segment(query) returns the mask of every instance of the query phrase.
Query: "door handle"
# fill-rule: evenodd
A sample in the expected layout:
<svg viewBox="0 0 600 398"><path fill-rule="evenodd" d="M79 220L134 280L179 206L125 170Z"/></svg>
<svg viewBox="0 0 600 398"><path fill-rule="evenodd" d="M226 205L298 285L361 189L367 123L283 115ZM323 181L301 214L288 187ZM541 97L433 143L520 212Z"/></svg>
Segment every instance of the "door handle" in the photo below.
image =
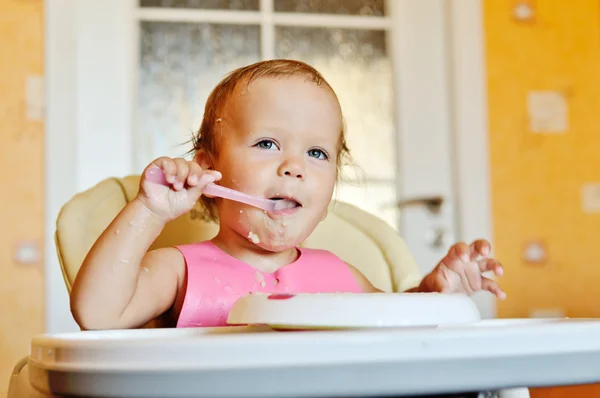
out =
<svg viewBox="0 0 600 398"><path fill-rule="evenodd" d="M441 227L436 227L438 228L433 228L427 232L425 240L430 247L437 250L445 248L447 238L447 234L445 229Z"/></svg>
<svg viewBox="0 0 600 398"><path fill-rule="evenodd" d="M442 206L444 202L444 198L441 196L432 196L430 197L417 197L408 199L400 200L394 203L390 204L384 207L393 207L400 210L407 207L422 206L426 208L430 213L435 214L439 214Z"/></svg>

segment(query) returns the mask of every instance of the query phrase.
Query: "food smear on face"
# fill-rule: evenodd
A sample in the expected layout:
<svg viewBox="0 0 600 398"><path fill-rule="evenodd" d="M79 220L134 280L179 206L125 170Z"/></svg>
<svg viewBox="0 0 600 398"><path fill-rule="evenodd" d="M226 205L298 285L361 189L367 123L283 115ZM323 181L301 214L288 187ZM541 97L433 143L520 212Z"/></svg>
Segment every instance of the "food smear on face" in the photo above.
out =
<svg viewBox="0 0 600 398"><path fill-rule="evenodd" d="M255 244L261 243L260 242L260 240L257 234L251 231L250 231L248 235L248 239Z"/></svg>

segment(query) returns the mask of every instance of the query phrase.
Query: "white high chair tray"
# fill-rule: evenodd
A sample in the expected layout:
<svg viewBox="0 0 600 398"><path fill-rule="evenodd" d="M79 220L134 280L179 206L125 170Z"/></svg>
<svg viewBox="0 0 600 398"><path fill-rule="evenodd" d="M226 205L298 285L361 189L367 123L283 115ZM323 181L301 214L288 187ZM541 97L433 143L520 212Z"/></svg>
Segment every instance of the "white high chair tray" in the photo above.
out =
<svg viewBox="0 0 600 398"><path fill-rule="evenodd" d="M56 395L112 397L359 397L492 390L524 386L546 386L600 382L600 320L490 320L468 325L453 325L438 327L326 331L299 331L277 332L265 327L229 327L217 329L161 329L91 332L38 336L32 340L29 368L31 384L40 391Z"/></svg>
<svg viewBox="0 0 600 398"><path fill-rule="evenodd" d="M431 326L442 324L452 324L471 323L480 320L480 314L475 304L467 295L461 294L412 293L402 294L385 294L321 293L319 294L251 294L238 299L229 313L228 323L234 325L260 324L269 325L278 329L338 329L384 327Z"/></svg>

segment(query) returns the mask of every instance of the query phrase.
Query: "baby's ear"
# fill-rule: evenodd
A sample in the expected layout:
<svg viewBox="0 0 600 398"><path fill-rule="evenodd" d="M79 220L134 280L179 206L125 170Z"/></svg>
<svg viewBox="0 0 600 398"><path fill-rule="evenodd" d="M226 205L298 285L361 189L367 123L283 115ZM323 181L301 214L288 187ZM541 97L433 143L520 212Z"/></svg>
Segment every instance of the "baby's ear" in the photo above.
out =
<svg viewBox="0 0 600 398"><path fill-rule="evenodd" d="M213 167L211 158L209 154L203 150L200 150L196 152L194 160L200 165L202 169L207 170L212 169Z"/></svg>

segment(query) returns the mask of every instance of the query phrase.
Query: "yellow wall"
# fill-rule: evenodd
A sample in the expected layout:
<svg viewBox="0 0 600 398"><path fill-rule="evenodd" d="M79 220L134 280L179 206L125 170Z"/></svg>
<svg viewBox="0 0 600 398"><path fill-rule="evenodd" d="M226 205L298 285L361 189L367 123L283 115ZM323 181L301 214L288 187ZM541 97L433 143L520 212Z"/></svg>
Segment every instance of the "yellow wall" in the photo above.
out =
<svg viewBox="0 0 600 398"><path fill-rule="evenodd" d="M43 332L43 262L33 265L17 265L13 259L13 249L19 241L35 241L43 248L43 126L40 121L26 121L24 100L25 80L26 75L41 75L43 68L43 0L0 0L0 50L2 57L0 66L0 243L0 396L6 396L10 372L17 360L29 353L29 346L32 335Z"/></svg>
<svg viewBox="0 0 600 398"><path fill-rule="evenodd" d="M485 15L489 100L491 173L495 248L507 271L501 282L509 297L507 301L499 303L498 314L503 317L527 317L531 309L564 307L567 316L600 316L599 293L595 293L600 275L600 241L598 237L600 214L586 214L581 210L580 187L586 182L600 182L600 4L597 0L579 0L575 2L560 0L537 0L537 22L531 25L515 23L510 16L514 0L485 0ZM561 90L568 94L569 106L569 131L564 134L535 134L528 131L526 108L526 95L529 90ZM525 264L522 259L522 242L537 239L546 241L549 256L547 264L538 266Z"/></svg>
<svg viewBox="0 0 600 398"><path fill-rule="evenodd" d="M600 276L600 214L586 214L581 210L580 187L586 182L600 182L600 2L596 0L536 0L536 21L531 24L519 24L512 19L511 12L516 0L485 0L484 4L489 98L489 124L495 253L507 268L501 282L509 299L498 304L499 317L527 317L532 309L561 308L571 317L600 317L600 294L596 291ZM536 135L527 130L526 95L529 90L558 90L566 93L569 105L569 129L566 134ZM558 398L600 396L600 386L532 390L532 397ZM522 244L528 240L545 240L549 256L546 265L526 265L522 259Z"/></svg>

